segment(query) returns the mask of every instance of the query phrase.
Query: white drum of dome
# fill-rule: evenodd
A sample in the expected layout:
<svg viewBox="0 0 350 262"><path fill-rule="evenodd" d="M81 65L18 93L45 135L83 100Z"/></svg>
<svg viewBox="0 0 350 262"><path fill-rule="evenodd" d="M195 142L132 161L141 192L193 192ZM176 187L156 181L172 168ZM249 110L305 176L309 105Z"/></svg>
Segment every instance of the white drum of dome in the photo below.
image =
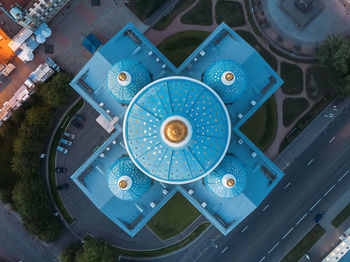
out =
<svg viewBox="0 0 350 262"><path fill-rule="evenodd" d="M121 190L126 190L130 189L131 185L132 185L132 181L130 177L128 176L123 176L119 178L117 182L118 185Z"/></svg>
<svg viewBox="0 0 350 262"><path fill-rule="evenodd" d="M131 80L131 76L128 72L124 71L120 73L119 72L117 79L118 83L123 86L126 86L130 84Z"/></svg>

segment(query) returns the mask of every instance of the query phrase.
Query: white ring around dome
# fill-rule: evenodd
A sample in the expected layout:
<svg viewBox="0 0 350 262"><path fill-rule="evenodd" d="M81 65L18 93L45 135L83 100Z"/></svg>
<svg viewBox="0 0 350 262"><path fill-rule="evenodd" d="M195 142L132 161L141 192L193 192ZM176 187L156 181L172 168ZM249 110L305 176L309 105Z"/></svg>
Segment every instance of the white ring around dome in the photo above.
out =
<svg viewBox="0 0 350 262"><path fill-rule="evenodd" d="M129 85L132 79L130 78L132 78L130 74L131 73L125 72L127 71L123 71L121 72L117 75L117 79L118 83L119 84L123 86L125 86ZM120 80L118 76L120 76L118 75L122 73L124 73L126 76L127 77L125 81Z"/></svg>
<svg viewBox="0 0 350 262"><path fill-rule="evenodd" d="M234 73L230 71L226 71L222 74L221 79L222 83L226 85L231 85L235 82L236 78ZM230 73L233 75L233 79L230 81L226 79L226 75L229 74Z"/></svg>
<svg viewBox="0 0 350 262"><path fill-rule="evenodd" d="M236 177L235 179L234 175L230 174L227 174L223 176L221 181L222 181L223 186L226 188L232 188L233 186L231 187L227 185L227 181L230 179L233 179L236 185Z"/></svg>
<svg viewBox="0 0 350 262"><path fill-rule="evenodd" d="M117 184L118 188L122 190L126 190L130 189L130 188L132 184L132 179L128 176L124 176L126 175L122 176L118 179ZM121 188L119 185L120 182L123 181L124 179L127 183L127 186L125 188Z"/></svg>
<svg viewBox="0 0 350 262"><path fill-rule="evenodd" d="M144 173L150 177L158 181L170 184L187 184L198 180L204 177L212 172L221 162L226 154L230 143L231 137L231 123L229 114L225 105L219 95L209 86L203 82L199 81L199 80L188 77L180 76L171 76L156 80L150 83L144 87L134 96L129 105L125 113L123 124L123 138L126 150L129 156L137 167ZM214 94L218 99L223 108L227 118L228 122L228 137L226 146L221 157L217 162L212 168L202 175L194 179L179 182L167 181L162 180L146 171L140 166L134 158L129 149L126 130L128 115L132 105L134 101L138 99L139 96L143 94L143 91L148 89L148 87L162 81L166 80L170 80L173 79L182 79L191 81L195 82L204 86Z"/></svg>
<svg viewBox="0 0 350 262"><path fill-rule="evenodd" d="M189 121L185 118L181 116L177 115L173 115L165 119L161 125L160 130L161 137L164 142L168 145L174 148L179 148L183 147L191 140L192 134L192 127ZM182 141L178 143L175 143L170 141L166 138L165 133L164 131L166 126L169 122L173 121L176 120L180 121L184 123L187 129L187 134L186 138Z"/></svg>

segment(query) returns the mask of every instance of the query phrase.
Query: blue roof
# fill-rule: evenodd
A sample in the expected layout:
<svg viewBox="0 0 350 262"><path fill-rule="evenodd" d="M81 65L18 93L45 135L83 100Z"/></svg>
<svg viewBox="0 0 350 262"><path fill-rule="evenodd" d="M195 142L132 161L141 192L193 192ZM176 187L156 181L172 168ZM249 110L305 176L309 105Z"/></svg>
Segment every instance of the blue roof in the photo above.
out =
<svg viewBox="0 0 350 262"><path fill-rule="evenodd" d="M231 198L239 195L244 189L246 185L247 179L247 172L246 168L242 162L238 159L230 155L227 155L216 169L204 178L206 186L213 194L219 197L226 198ZM226 182L231 179L235 182L230 185Z"/></svg>
<svg viewBox="0 0 350 262"><path fill-rule="evenodd" d="M110 90L115 99L119 102L128 104L137 93L145 86L151 81L150 76L147 70L142 64L135 60L128 59L117 62L111 69L108 74L107 82ZM117 77L122 73L126 74L127 80L122 81Z"/></svg>
<svg viewBox="0 0 350 262"><path fill-rule="evenodd" d="M153 178L168 183L188 183L201 178L210 172L220 163L226 152L230 141L231 127L228 113L222 101L212 89L197 80L185 77L168 77L156 81L142 90L135 98L127 110L124 121L124 138L126 147L131 158L142 171ZM178 146L170 143L164 136L164 124L172 118L181 119L188 125L188 133L185 139L186 143Z"/></svg>
<svg viewBox="0 0 350 262"><path fill-rule="evenodd" d="M246 75L243 69L240 65L235 62L231 60L219 60L211 65L206 71L204 77L203 82L208 85L216 91L224 102L225 103L231 103L235 101L241 97L245 93L247 86L247 80ZM229 73L231 73L231 77L234 79L226 79L225 76Z"/></svg>
<svg viewBox="0 0 350 262"><path fill-rule="evenodd" d="M82 44L89 52L93 54L102 44L93 34L90 34L83 40Z"/></svg>
<svg viewBox="0 0 350 262"><path fill-rule="evenodd" d="M151 183L151 179L142 173L128 157L123 158L119 159L110 167L108 180L108 184L110 189L116 197L125 200L132 200L140 198L141 196L149 190Z"/></svg>

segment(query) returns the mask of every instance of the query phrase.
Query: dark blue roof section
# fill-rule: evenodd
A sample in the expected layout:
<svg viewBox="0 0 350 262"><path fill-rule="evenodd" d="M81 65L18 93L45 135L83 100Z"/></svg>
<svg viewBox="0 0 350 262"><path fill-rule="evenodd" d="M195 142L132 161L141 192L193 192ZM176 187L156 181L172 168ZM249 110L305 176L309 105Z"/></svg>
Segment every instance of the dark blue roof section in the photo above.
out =
<svg viewBox="0 0 350 262"><path fill-rule="evenodd" d="M89 52L93 54L102 44L96 37L94 34L90 34L83 40L82 44Z"/></svg>

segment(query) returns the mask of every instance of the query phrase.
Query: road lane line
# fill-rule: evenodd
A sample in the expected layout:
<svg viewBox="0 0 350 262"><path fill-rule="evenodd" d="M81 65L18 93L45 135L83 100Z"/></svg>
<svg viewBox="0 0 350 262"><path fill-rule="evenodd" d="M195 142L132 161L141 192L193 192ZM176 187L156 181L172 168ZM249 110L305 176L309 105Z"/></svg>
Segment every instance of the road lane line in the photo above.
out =
<svg viewBox="0 0 350 262"><path fill-rule="evenodd" d="M313 159L309 161L307 165L308 166L315 160Z"/></svg>
<svg viewBox="0 0 350 262"><path fill-rule="evenodd" d="M228 248L228 246L226 246L221 252L222 255Z"/></svg>
<svg viewBox="0 0 350 262"><path fill-rule="evenodd" d="M336 186L334 185L323 195L325 196Z"/></svg>
<svg viewBox="0 0 350 262"><path fill-rule="evenodd" d="M311 212L317 205L318 205L321 200L320 198L310 209Z"/></svg>
<svg viewBox="0 0 350 262"><path fill-rule="evenodd" d="M261 262L267 257L265 255L263 258L258 261Z"/></svg>
<svg viewBox="0 0 350 262"><path fill-rule="evenodd" d="M247 225L241 232L244 232L248 227Z"/></svg>
<svg viewBox="0 0 350 262"><path fill-rule="evenodd" d="M283 188L285 189L290 186L291 182L290 182Z"/></svg>
<svg viewBox="0 0 350 262"><path fill-rule="evenodd" d="M269 255L279 244L279 242L278 242L273 246L275 247L272 247L268 253Z"/></svg>
<svg viewBox="0 0 350 262"><path fill-rule="evenodd" d="M305 213L301 219L299 219L299 221L295 224L297 225L307 216L307 212L306 215Z"/></svg>
<svg viewBox="0 0 350 262"><path fill-rule="evenodd" d="M268 208L270 204L267 204L263 209L262 211L264 211Z"/></svg>
<svg viewBox="0 0 350 262"><path fill-rule="evenodd" d="M295 228L293 227L281 238L283 239L287 237L290 232Z"/></svg>
<svg viewBox="0 0 350 262"><path fill-rule="evenodd" d="M332 143L335 138L335 135L333 138L329 140L329 143Z"/></svg>
<svg viewBox="0 0 350 262"><path fill-rule="evenodd" d="M350 170L348 170L342 175L343 176L339 178L338 181L339 182L348 174Z"/></svg>

